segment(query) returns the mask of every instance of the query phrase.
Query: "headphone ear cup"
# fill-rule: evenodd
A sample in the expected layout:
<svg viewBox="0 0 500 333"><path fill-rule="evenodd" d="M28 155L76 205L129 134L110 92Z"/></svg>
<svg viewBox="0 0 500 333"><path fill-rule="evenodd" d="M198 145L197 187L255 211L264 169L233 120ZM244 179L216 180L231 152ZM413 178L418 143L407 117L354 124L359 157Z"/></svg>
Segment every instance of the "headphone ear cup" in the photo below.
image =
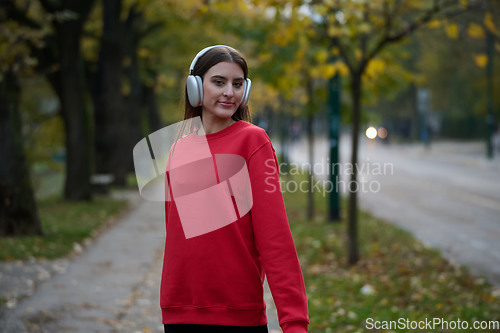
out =
<svg viewBox="0 0 500 333"><path fill-rule="evenodd" d="M245 85L242 99L240 105L241 108L243 108L247 106L248 105L249 97L251 89L251 81L248 77L245 81Z"/></svg>
<svg viewBox="0 0 500 333"><path fill-rule="evenodd" d="M199 97L199 105L197 106L201 106L203 103L204 94L203 93L203 82L201 77L199 76L195 76L195 78L197 82L198 91Z"/></svg>
<svg viewBox="0 0 500 333"><path fill-rule="evenodd" d="M189 75L186 82L186 88L189 102L193 107L197 107L201 105L203 101L203 91L202 80L200 76Z"/></svg>

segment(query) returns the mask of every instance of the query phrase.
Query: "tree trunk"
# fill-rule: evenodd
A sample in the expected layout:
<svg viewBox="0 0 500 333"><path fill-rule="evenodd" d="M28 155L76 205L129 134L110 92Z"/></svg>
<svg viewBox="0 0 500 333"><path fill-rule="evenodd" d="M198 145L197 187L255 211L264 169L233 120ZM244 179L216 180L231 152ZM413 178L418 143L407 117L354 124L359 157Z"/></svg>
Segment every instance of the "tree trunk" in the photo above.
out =
<svg viewBox="0 0 500 333"><path fill-rule="evenodd" d="M157 96L155 92L154 86L143 86L144 96L144 100L147 110L149 129L151 133L162 128L161 118L160 118L158 105ZM142 131L141 134L142 136Z"/></svg>
<svg viewBox="0 0 500 333"><path fill-rule="evenodd" d="M143 114L141 106L144 95L143 84L140 79L138 58L137 53L139 45L139 39L138 32L134 28L137 23L131 22L131 26L125 25L127 38L125 40L125 51L127 56L130 60L129 66L125 68L125 73L128 79L130 88L130 92L126 97L127 113L129 118L128 123L128 130L126 150L122 151L124 160L123 167L121 171L124 175L129 172L133 172L134 170L132 150L136 143L140 141L143 137L142 125L143 123ZM143 16L139 15L133 20L138 20Z"/></svg>
<svg viewBox="0 0 500 333"><path fill-rule="evenodd" d="M362 71L352 74L351 92L353 108L352 129L352 153L351 160L352 172L349 187L348 222L347 230L348 242L348 265L355 265L359 259L358 238L358 214L357 193L359 189L357 179L358 148L359 142L360 119L361 103L361 97Z"/></svg>
<svg viewBox="0 0 500 333"><path fill-rule="evenodd" d="M0 166L0 236L35 235L42 235L42 229L35 201L29 172L24 152L22 133L21 118L18 108L20 95L20 88L17 77L9 70L0 84L0 155L2 159Z"/></svg>
<svg viewBox="0 0 500 333"><path fill-rule="evenodd" d="M91 163L90 122L86 107L83 61L81 55L80 44L83 26L96 0L67 0L56 3L51 1L39 1L47 13L54 14L66 10L76 14L74 17L64 20L53 20L53 26L55 33L47 39L50 50L44 53L47 62L57 64L59 68L56 72L52 71L46 72L47 77L59 98L61 107L61 113L65 127L65 135L66 157L64 195L65 199L75 201L91 199L92 195L90 183Z"/></svg>
<svg viewBox="0 0 500 333"><path fill-rule="evenodd" d="M126 172L123 172L125 161L124 157L128 140L128 115L122 95L123 53L124 32L120 18L122 4L122 0L104 0L103 5L103 33L99 57L94 94L95 111L94 115L95 127L95 172L102 174L114 174L116 183L125 183Z"/></svg>
<svg viewBox="0 0 500 333"><path fill-rule="evenodd" d="M83 23L78 20L71 20L55 24L59 56L60 69L58 73L59 89L56 89L61 103L61 111L65 126L66 156L66 177L64 189L64 195L67 200L91 200L90 169L91 153L89 118L86 108L85 90L83 70L83 65L80 52L80 39Z"/></svg>

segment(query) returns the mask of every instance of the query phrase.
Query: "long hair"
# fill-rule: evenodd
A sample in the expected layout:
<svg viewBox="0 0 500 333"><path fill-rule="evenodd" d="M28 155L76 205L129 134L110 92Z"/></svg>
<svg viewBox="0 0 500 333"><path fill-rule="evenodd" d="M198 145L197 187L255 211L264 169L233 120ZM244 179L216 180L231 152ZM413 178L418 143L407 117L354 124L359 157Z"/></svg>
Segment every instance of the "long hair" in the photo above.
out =
<svg viewBox="0 0 500 333"><path fill-rule="evenodd" d="M191 74L200 76L202 80L206 72L215 65L221 62L228 62L235 63L240 66L244 74L244 79L248 78L248 67L246 62L242 55L236 49L225 47L216 47L208 51L199 58L196 63ZM202 117L202 106L196 107L192 107L188 99L187 92L187 88L185 88L185 109L184 120L199 116ZM241 120L251 122L251 117L248 106L248 105L243 108L240 105L231 118L236 121Z"/></svg>

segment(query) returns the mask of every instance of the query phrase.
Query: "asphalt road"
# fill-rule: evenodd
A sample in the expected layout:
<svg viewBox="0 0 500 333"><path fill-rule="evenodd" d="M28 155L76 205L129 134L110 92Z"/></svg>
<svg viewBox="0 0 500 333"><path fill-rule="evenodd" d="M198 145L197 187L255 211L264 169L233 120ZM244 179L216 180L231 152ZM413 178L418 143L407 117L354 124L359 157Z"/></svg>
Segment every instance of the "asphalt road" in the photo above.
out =
<svg viewBox="0 0 500 333"><path fill-rule="evenodd" d="M440 250L445 257L452 261L468 266L473 273L484 276L496 286L500 286L500 157L488 161L485 156L485 145L481 142L447 142L433 143L428 149L420 144L385 144L361 138L359 155L360 169L359 198L360 206L376 216L410 231L426 245ZM349 137L343 137L340 144L342 180L348 183L349 165L351 151ZM290 147L290 161L300 164L307 161L307 149L304 140ZM326 165L328 148L326 139L317 139L315 146L315 163ZM324 174L319 178L325 178Z"/></svg>

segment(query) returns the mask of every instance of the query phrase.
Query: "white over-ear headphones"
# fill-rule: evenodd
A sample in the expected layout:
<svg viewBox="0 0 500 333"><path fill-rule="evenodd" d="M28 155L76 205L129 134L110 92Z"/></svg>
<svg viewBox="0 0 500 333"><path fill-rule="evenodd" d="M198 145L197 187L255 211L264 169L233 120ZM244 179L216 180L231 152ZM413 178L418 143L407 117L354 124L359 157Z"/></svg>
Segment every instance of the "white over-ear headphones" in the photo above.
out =
<svg viewBox="0 0 500 333"><path fill-rule="evenodd" d="M196 55L191 64L189 70L189 75L186 82L187 94L189 102L193 107L197 107L202 105L203 101L203 89L202 78L197 75L192 75L193 70L196 63L198 59L208 51L214 48L219 47L225 47L232 50L234 48L224 45L215 45L203 49ZM249 98L251 86L251 80L248 78L246 78L244 84L244 91L242 99L240 105L241 109L247 106Z"/></svg>

